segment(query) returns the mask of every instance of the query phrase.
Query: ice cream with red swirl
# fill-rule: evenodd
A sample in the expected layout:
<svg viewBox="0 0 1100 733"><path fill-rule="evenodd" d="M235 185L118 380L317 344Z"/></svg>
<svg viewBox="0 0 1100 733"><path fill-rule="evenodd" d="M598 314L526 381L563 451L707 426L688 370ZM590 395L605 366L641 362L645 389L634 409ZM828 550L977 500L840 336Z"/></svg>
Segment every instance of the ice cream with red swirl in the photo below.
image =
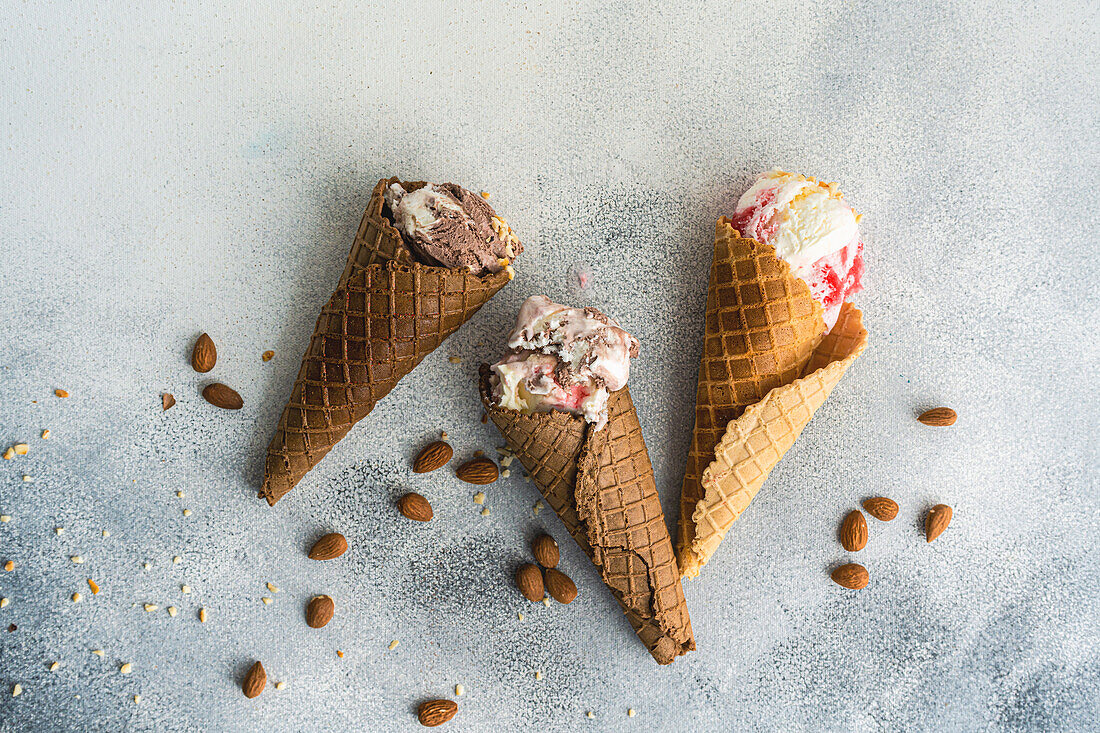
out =
<svg viewBox="0 0 1100 733"><path fill-rule="evenodd" d="M834 183L821 183L811 178L778 170L772 170L760 175L754 183L739 199L731 223L742 235L773 246L778 256L788 262L793 272L807 283L812 295L823 305L826 333L833 328L845 299L862 290L861 280L864 268L862 252L863 247L858 226L860 218L846 202Z"/></svg>
<svg viewBox="0 0 1100 733"><path fill-rule="evenodd" d="M495 405L527 413L560 410L582 415L599 430L607 422L607 404L609 395L625 386L629 377L630 359L637 356L639 348L638 340L621 328L617 322L595 309L569 307L553 302L545 295L536 295L527 299L521 308L508 342L512 352L491 367L493 394Z"/></svg>

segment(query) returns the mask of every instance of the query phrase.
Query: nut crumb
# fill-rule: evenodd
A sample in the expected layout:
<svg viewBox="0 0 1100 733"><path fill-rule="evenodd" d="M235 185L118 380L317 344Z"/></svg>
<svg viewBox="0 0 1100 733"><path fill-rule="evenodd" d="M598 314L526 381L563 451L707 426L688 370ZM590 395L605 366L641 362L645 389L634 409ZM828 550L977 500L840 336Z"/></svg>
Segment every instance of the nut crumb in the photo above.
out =
<svg viewBox="0 0 1100 733"><path fill-rule="evenodd" d="M49 667L49 671L56 671L60 668L60 664L58 661L54 661Z"/></svg>
<svg viewBox="0 0 1100 733"><path fill-rule="evenodd" d="M286 682L284 681L280 681L275 684L275 689L278 690L283 690L286 686Z"/></svg>
<svg viewBox="0 0 1100 733"><path fill-rule="evenodd" d="M11 516L9 515L0 515L0 522L5 523L7 523L11 521Z"/></svg>
<svg viewBox="0 0 1100 733"><path fill-rule="evenodd" d="M483 516L489 516L490 514L490 510L487 506L481 510L480 514Z"/></svg>
<svg viewBox="0 0 1100 733"><path fill-rule="evenodd" d="M66 390L62 389L55 389L54 394L59 398L66 398L70 396Z"/></svg>
<svg viewBox="0 0 1100 733"><path fill-rule="evenodd" d="M509 478L511 474L509 469L505 468L502 472L501 470L501 477L504 478Z"/></svg>
<svg viewBox="0 0 1100 733"><path fill-rule="evenodd" d="M10 602L8 598L4 597L0 597L0 608L4 608L8 606Z"/></svg>
<svg viewBox="0 0 1100 733"><path fill-rule="evenodd" d="M458 364L462 362L461 358L457 356L453 356L449 357L449 362L453 364Z"/></svg>
<svg viewBox="0 0 1100 733"><path fill-rule="evenodd" d="M94 596L101 591L98 585L93 579L89 578L86 581L89 586Z"/></svg>
<svg viewBox="0 0 1100 733"><path fill-rule="evenodd" d="M176 492L176 497L179 498L186 498L186 494L184 491L180 490Z"/></svg>
<svg viewBox="0 0 1100 733"><path fill-rule="evenodd" d="M266 586L269 591L273 593L278 593L279 589L272 583L267 581Z"/></svg>
<svg viewBox="0 0 1100 733"><path fill-rule="evenodd" d="M71 597L72 602L79 602L83 600L83 595L79 592L74 592Z"/></svg>
<svg viewBox="0 0 1100 733"><path fill-rule="evenodd" d="M456 684L454 690L456 696L463 696L465 693L465 687L461 684Z"/></svg>
<svg viewBox="0 0 1100 733"><path fill-rule="evenodd" d="M111 536L110 532L108 530L104 529L103 529L101 533L101 534L103 538L107 538Z"/></svg>
<svg viewBox="0 0 1100 733"><path fill-rule="evenodd" d="M132 671L132 664L128 662L121 665L119 670L121 674L130 674Z"/></svg>
<svg viewBox="0 0 1100 733"><path fill-rule="evenodd" d="M70 558L74 564L84 564L84 559L79 555L75 555Z"/></svg>
<svg viewBox="0 0 1100 733"><path fill-rule="evenodd" d="M91 650L93 654L102 658L105 654L103 650L101 649L100 649Z"/></svg>
<svg viewBox="0 0 1100 733"><path fill-rule="evenodd" d="M56 527L55 530L55 534L61 536L65 531L63 527Z"/></svg>
<svg viewBox="0 0 1100 733"><path fill-rule="evenodd" d="M51 432L49 429L44 429L41 434L41 439L45 440L50 438Z"/></svg>
<svg viewBox="0 0 1100 733"><path fill-rule="evenodd" d="M534 675L536 680L540 680L544 677L543 676L541 671L536 670Z"/></svg>
<svg viewBox="0 0 1100 733"><path fill-rule="evenodd" d="M473 457L478 458L482 457L485 455L483 450L475 450L473 454Z"/></svg>
<svg viewBox="0 0 1100 733"><path fill-rule="evenodd" d="M542 504L541 499L534 504L533 509L533 513L537 516L540 512L542 508Z"/></svg>
<svg viewBox="0 0 1100 733"><path fill-rule="evenodd" d="M200 622L205 623L207 619L207 612L205 607L200 607L198 614L198 619L199 617Z"/></svg>
<svg viewBox="0 0 1100 733"><path fill-rule="evenodd" d="M15 566L14 562L8 559L5 563L3 567L6 572L10 572L14 570Z"/></svg>
<svg viewBox="0 0 1100 733"><path fill-rule="evenodd" d="M176 617L178 612L177 608L173 606L167 607L167 611L170 617Z"/></svg>
<svg viewBox="0 0 1100 733"><path fill-rule="evenodd" d="M595 716L593 711L588 711L586 712L586 716L590 719L594 719Z"/></svg>
<svg viewBox="0 0 1100 733"><path fill-rule="evenodd" d="M440 440L445 441L449 440L448 439L448 433L445 431L441 431L440 438Z"/></svg>
<svg viewBox="0 0 1100 733"><path fill-rule="evenodd" d="M157 611L159 607L155 604L150 604L146 603L143 607L146 612L152 612Z"/></svg>
<svg viewBox="0 0 1100 733"><path fill-rule="evenodd" d="M340 650L337 650L336 653L339 658L343 658L344 656L344 652Z"/></svg>
<svg viewBox="0 0 1100 733"><path fill-rule="evenodd" d="M262 602L266 605L270 605L273 601L273 599L265 596L266 597L262 597Z"/></svg>
<svg viewBox="0 0 1100 733"><path fill-rule="evenodd" d="M17 697L22 694L23 688L21 684L17 683L12 687L12 696Z"/></svg>
<svg viewBox="0 0 1100 733"><path fill-rule="evenodd" d="M483 199L489 199L490 195L490 193L486 191L483 191L479 193L481 195Z"/></svg>
<svg viewBox="0 0 1100 733"><path fill-rule="evenodd" d="M517 612L517 617L519 621L523 621L524 620L524 616L522 612Z"/></svg>
<svg viewBox="0 0 1100 733"><path fill-rule="evenodd" d="M550 598L545 596L542 600L543 605L547 607L550 607L551 603L550 602Z"/></svg>
<svg viewBox="0 0 1100 733"><path fill-rule="evenodd" d="M484 492L479 491L474 495L473 499L474 503L480 505L484 504L485 498L486 498Z"/></svg>
<svg viewBox="0 0 1100 733"><path fill-rule="evenodd" d="M2 456L6 460L12 460L16 454L13 447L8 447Z"/></svg>
<svg viewBox="0 0 1100 733"><path fill-rule="evenodd" d="M25 482L33 482L33 478L31 476L27 475L23 475L21 479Z"/></svg>
<svg viewBox="0 0 1100 733"><path fill-rule="evenodd" d="M180 589L182 594L190 594L191 590L190 586L185 584L186 585L181 585Z"/></svg>
<svg viewBox="0 0 1100 733"><path fill-rule="evenodd" d="M190 509L184 509L182 512L183 516L187 517L191 516L192 512Z"/></svg>
<svg viewBox="0 0 1100 733"><path fill-rule="evenodd" d="M264 351L261 357L263 362L268 362L274 357L275 353L273 350Z"/></svg>
<svg viewBox="0 0 1100 733"><path fill-rule="evenodd" d="M510 466L514 459L514 455L506 454L501 457L500 463L502 467L506 468Z"/></svg>
<svg viewBox="0 0 1100 733"><path fill-rule="evenodd" d="M14 453L18 455L27 455L29 450L29 446L23 443L14 445Z"/></svg>
<svg viewBox="0 0 1100 733"><path fill-rule="evenodd" d="M635 717L636 713L636 711L632 708L631 708L627 710L627 713L628 717Z"/></svg>
<svg viewBox="0 0 1100 733"><path fill-rule="evenodd" d="M141 699L141 695L136 694L134 695L133 696L133 702L136 704L140 703Z"/></svg>
<svg viewBox="0 0 1100 733"><path fill-rule="evenodd" d="M151 563L147 562L143 563L143 569L147 571L151 569L152 567Z"/></svg>
<svg viewBox="0 0 1100 733"><path fill-rule="evenodd" d="M395 639L390 642L388 646L389 650L394 650L398 646L400 642L398 639Z"/></svg>
<svg viewBox="0 0 1100 733"><path fill-rule="evenodd" d="M172 563L175 564L180 564L182 561L182 557L177 555L172 558Z"/></svg>

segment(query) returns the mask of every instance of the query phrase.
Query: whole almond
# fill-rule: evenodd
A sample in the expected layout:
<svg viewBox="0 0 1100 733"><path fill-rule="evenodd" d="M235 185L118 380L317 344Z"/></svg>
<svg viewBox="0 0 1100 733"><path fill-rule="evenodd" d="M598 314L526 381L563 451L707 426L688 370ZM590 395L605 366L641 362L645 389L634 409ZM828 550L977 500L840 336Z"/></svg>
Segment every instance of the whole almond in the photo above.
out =
<svg viewBox="0 0 1100 733"><path fill-rule="evenodd" d="M347 542L345 538L342 534L333 532L326 534L316 541L308 553L308 558L320 561L334 559L345 553L348 548Z"/></svg>
<svg viewBox="0 0 1100 733"><path fill-rule="evenodd" d="M455 471L458 478L471 484L484 485L490 484L497 480L499 473L498 467L490 458L478 457L463 464Z"/></svg>
<svg viewBox="0 0 1100 733"><path fill-rule="evenodd" d="M427 473L438 469L445 465L453 457L453 448L447 443L443 441L435 441L422 449L414 461L413 468L414 473Z"/></svg>
<svg viewBox="0 0 1100 733"><path fill-rule="evenodd" d="M897 516L899 509L898 504L889 498L883 497L873 497L865 500L862 504L865 510L872 516L881 521L891 521Z"/></svg>
<svg viewBox="0 0 1100 733"><path fill-rule="evenodd" d="M936 539L948 526L952 518L953 512L951 507L943 504L938 504L931 508L928 512L925 520L926 542L929 543Z"/></svg>
<svg viewBox="0 0 1100 733"><path fill-rule="evenodd" d="M515 578L516 585L524 597L533 602L541 602L544 596L544 586L542 573L536 565L528 563L518 567Z"/></svg>
<svg viewBox="0 0 1100 733"><path fill-rule="evenodd" d="M212 370L216 364L217 354L216 348L214 342L207 333L202 333L194 345L191 357L191 363L194 370L201 373L206 373Z"/></svg>
<svg viewBox="0 0 1100 733"><path fill-rule="evenodd" d="M831 576L832 580L844 588L856 590L864 588L869 583L869 574L865 567L856 563L849 563L838 567L832 571Z"/></svg>
<svg viewBox="0 0 1100 733"><path fill-rule="evenodd" d="M256 661L249 670L244 679L242 685L242 689L246 697L251 698L257 697L265 689L267 678L266 673L261 662Z"/></svg>
<svg viewBox="0 0 1100 733"><path fill-rule="evenodd" d="M306 613L307 624L312 628L322 628L328 624L333 618L335 609L333 599L327 595L319 595L311 599L307 606Z"/></svg>
<svg viewBox="0 0 1100 733"><path fill-rule="evenodd" d="M953 409L945 407L938 407L926 411L917 418L921 423L931 426L949 426L954 424L957 419L957 414Z"/></svg>
<svg viewBox="0 0 1100 733"><path fill-rule="evenodd" d="M548 535L542 534L535 538L532 544L532 551L537 562L545 568L555 568L558 564L560 557L559 549L555 540Z"/></svg>
<svg viewBox="0 0 1100 733"><path fill-rule="evenodd" d="M552 597L559 602L565 604L571 603L577 597L577 588L571 579L566 575L560 571L554 568L548 568L545 573L546 585L547 590Z"/></svg>
<svg viewBox="0 0 1100 733"><path fill-rule="evenodd" d="M861 551L866 545L868 538L868 528L865 520L861 512L853 509L845 518L841 526L839 535L840 541L845 550L851 552Z"/></svg>
<svg viewBox="0 0 1100 733"><path fill-rule="evenodd" d="M414 492L410 492L401 497L397 503L400 513L411 520L422 522L430 521L434 515L432 507L428 500L419 494Z"/></svg>
<svg viewBox="0 0 1100 733"><path fill-rule="evenodd" d="M452 719L455 715L457 711L457 705L454 701L442 699L437 699L424 702L418 707L418 720L421 725L425 727L433 727L438 726Z"/></svg>
<svg viewBox="0 0 1100 733"><path fill-rule="evenodd" d="M224 409L234 410L241 409L244 403L241 397L236 391L224 384L220 383L212 383L203 388L202 395L206 401L215 406Z"/></svg>

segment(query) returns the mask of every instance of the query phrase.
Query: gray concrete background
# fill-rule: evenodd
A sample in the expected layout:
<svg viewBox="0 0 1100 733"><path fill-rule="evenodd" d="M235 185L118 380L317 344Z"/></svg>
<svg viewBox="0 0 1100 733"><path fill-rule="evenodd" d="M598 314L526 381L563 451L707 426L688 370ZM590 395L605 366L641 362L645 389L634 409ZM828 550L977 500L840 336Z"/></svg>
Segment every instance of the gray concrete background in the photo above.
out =
<svg viewBox="0 0 1100 733"><path fill-rule="evenodd" d="M3 144L0 438L30 444L30 455L0 464L0 556L17 564L0 579L0 730L414 730L416 703L466 686L452 730L1091 730L1100 725L1097 292L1100 16L1096 3L785 2L705 3L670 0L649 7L623 2L222 4L8 3L1 7ZM480 425L474 377L478 361L496 356L521 300L534 292L607 310L642 339L632 382L671 527L689 433L713 224L757 172L774 165L837 181L863 218L869 271L860 297L872 341L698 580L685 584L699 650L666 669L656 667L553 514L531 515L537 490L517 476L488 487L487 518L449 471L414 477L410 457L439 430L448 431L460 457L500 444L493 427ZM452 181L487 191L527 246L514 283L418 368L275 510L254 498L263 455L319 309L335 282L373 182L389 175ZM543 527L557 537L581 595L570 607L527 605L509 581L530 537ZM869 588L845 593L829 582L827 569L846 558L834 537L840 520L862 497L891 495L903 508L893 524L870 523ZM202 403L186 354L202 330L218 342L217 378L239 388L247 406L230 415ZM393 498L412 488L433 500L436 521L413 527L393 510ZM320 565L304 558L312 538L336 528L352 546L341 560ZM318 591L335 596L338 616L323 632L305 627L302 607ZM951 529L928 547L918 518L937 501L956 508ZM959 410L955 428L933 431L913 419L920 409L942 403ZM254 658L268 668L268 691L248 702L237 683ZM572 272L588 268L593 285L581 292ZM174 392L179 405L162 415L160 392Z"/></svg>

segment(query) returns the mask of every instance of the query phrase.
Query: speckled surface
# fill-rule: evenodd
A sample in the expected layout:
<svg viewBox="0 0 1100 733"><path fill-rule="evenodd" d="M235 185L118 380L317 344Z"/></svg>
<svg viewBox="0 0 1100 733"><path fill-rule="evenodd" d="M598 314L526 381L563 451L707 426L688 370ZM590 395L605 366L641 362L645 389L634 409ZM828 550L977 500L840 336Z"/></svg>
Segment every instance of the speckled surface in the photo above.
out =
<svg viewBox="0 0 1100 733"><path fill-rule="evenodd" d="M0 557L16 562L0 584L0 730L414 730L416 703L466 686L452 730L1087 730L1100 726L1100 589L1097 350L1100 19L1096 3L702 3L671 0L642 11L636 3L318 3L294 10L275 4L175 3L131 9L120 3L7 3L1 8L3 143L0 378L0 442L29 442L30 453L0 466ZM686 585L699 651L658 669L553 515L532 516L536 489L516 476L487 488L487 518L449 471L415 477L409 463L419 445L446 429L461 458L500 442L477 418L476 362L495 356L521 300L534 292L606 309L642 339L632 383L671 527L689 432L713 224L758 170L775 165L838 181L863 218L868 267L863 307L873 341L698 579ZM275 510L255 498L263 454L319 309L337 278L372 184L388 174L453 181L487 191L527 246L517 280L411 375ZM841 517L863 497L882 493L902 504L897 521L870 524L870 587L854 594L832 586L826 571L846 557L834 537ZM509 582L531 536L544 527L558 538L581 597L569 607L526 604ZM201 401L187 350L202 330L218 342L216 377L240 389L246 408L222 414ZM393 510L394 497L411 488L433 500L436 521L414 526ZM343 559L319 565L304 557L312 538L337 528L352 545ZM919 516L937 501L956 508L952 527L931 546L922 541ZM318 591L336 598L337 618L321 632L303 624L304 602ZM259 699L246 701L237 684L254 658L264 661L271 683ZM954 429L923 428L914 413L940 403L959 410ZM178 405L162 414L160 392L174 392ZM575 285L576 268L592 272L588 291Z"/></svg>

